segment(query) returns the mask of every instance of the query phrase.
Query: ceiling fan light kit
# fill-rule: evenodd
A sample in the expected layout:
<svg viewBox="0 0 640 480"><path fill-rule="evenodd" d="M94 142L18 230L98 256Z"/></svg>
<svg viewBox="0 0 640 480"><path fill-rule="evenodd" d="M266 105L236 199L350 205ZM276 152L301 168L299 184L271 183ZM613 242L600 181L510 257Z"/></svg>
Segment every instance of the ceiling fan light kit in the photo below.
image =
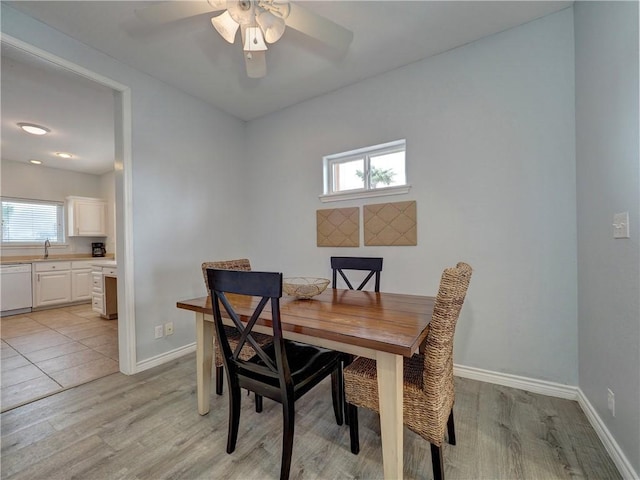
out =
<svg viewBox="0 0 640 480"><path fill-rule="evenodd" d="M264 41L263 35L261 29L258 27L252 26L245 29L245 35L244 50L249 52L258 51L263 51L268 49Z"/></svg>
<svg viewBox="0 0 640 480"><path fill-rule="evenodd" d="M276 16L266 10L256 16L256 22L262 30L267 43L274 43L280 39L284 33L286 24L284 19Z"/></svg>
<svg viewBox="0 0 640 480"><path fill-rule="evenodd" d="M215 30L229 43L234 44L238 29L241 33L247 75L251 78L260 78L266 76L266 65L265 52L267 48L266 43L273 44L282 37L287 27L294 29L339 51L345 52L354 37L352 32L324 17L318 15L302 6L283 0L207 0L207 2L163 2L136 10L136 16L149 23L164 24L208 12L226 11L210 19Z"/></svg>
<svg viewBox="0 0 640 480"><path fill-rule="evenodd" d="M235 1L229 1L226 6L227 10L230 14L234 21L244 27L251 24L255 24L255 5L254 1L248 0L239 0Z"/></svg>
<svg viewBox="0 0 640 480"><path fill-rule="evenodd" d="M225 13L211 19L212 24L216 30L228 43L233 44L235 40L236 33L240 25L232 18L228 11L223 12Z"/></svg>

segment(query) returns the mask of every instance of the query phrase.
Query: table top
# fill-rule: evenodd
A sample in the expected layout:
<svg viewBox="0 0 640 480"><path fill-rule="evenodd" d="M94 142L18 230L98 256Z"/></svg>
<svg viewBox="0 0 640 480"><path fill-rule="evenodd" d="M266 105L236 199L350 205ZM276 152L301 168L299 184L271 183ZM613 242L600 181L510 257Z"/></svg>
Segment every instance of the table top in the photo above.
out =
<svg viewBox="0 0 640 480"><path fill-rule="evenodd" d="M280 301L281 318L283 330L385 352L392 353L409 357L418 351L420 345L428 333L428 324L431 318L436 297L335 289L328 289L309 300L303 300L288 296L283 296ZM258 298L229 294L228 298L243 320L247 319L257 304ZM176 302L177 307L199 313L212 315L210 296ZM259 322L270 326L271 311L268 305L261 315Z"/></svg>

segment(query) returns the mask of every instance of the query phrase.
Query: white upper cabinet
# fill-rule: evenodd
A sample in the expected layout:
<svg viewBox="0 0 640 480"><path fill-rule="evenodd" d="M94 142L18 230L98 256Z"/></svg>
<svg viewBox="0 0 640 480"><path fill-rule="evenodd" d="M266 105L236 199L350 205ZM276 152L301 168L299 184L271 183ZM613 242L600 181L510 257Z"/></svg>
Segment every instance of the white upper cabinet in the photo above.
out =
<svg viewBox="0 0 640 480"><path fill-rule="evenodd" d="M106 226L107 204L104 200L95 198L83 197L66 197L67 211L67 236L107 236Z"/></svg>

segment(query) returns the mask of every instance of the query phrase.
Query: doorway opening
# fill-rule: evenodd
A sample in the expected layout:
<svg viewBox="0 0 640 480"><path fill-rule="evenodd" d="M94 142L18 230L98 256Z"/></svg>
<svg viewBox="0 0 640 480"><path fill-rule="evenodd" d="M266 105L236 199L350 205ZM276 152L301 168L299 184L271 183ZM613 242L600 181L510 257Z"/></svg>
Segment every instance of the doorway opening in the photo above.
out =
<svg viewBox="0 0 640 480"><path fill-rule="evenodd" d="M117 257L118 283L117 289L118 319L118 352L119 368L122 373L129 374L136 373L136 350L134 304L132 217L132 177L131 126L132 122L131 103L131 92L129 87L97 73L15 38L2 34L1 39L3 47L8 46L33 58L50 64L53 68L65 70L113 90L114 144L114 168L113 172L115 187L114 198L115 210L115 249Z"/></svg>

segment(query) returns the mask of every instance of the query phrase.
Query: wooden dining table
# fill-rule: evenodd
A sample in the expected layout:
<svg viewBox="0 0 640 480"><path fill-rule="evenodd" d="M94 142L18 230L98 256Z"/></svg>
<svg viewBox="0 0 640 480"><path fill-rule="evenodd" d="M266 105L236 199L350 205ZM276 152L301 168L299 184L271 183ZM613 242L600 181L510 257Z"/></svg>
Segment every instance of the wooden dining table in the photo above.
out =
<svg viewBox="0 0 640 480"><path fill-rule="evenodd" d="M280 301L282 327L285 338L373 359L377 362L384 477L388 479L401 479L403 475L403 357L409 357L416 353L427 334L435 300L435 297L335 289L329 289L311 299L299 299L284 295ZM177 302L177 308L194 311L196 322L197 391L199 414L204 415L209 412L215 327L213 320L210 297L201 297ZM251 315L259 299L252 297L229 295L231 302L241 316ZM265 309L254 330L267 334L272 333L270 326L270 309Z"/></svg>

